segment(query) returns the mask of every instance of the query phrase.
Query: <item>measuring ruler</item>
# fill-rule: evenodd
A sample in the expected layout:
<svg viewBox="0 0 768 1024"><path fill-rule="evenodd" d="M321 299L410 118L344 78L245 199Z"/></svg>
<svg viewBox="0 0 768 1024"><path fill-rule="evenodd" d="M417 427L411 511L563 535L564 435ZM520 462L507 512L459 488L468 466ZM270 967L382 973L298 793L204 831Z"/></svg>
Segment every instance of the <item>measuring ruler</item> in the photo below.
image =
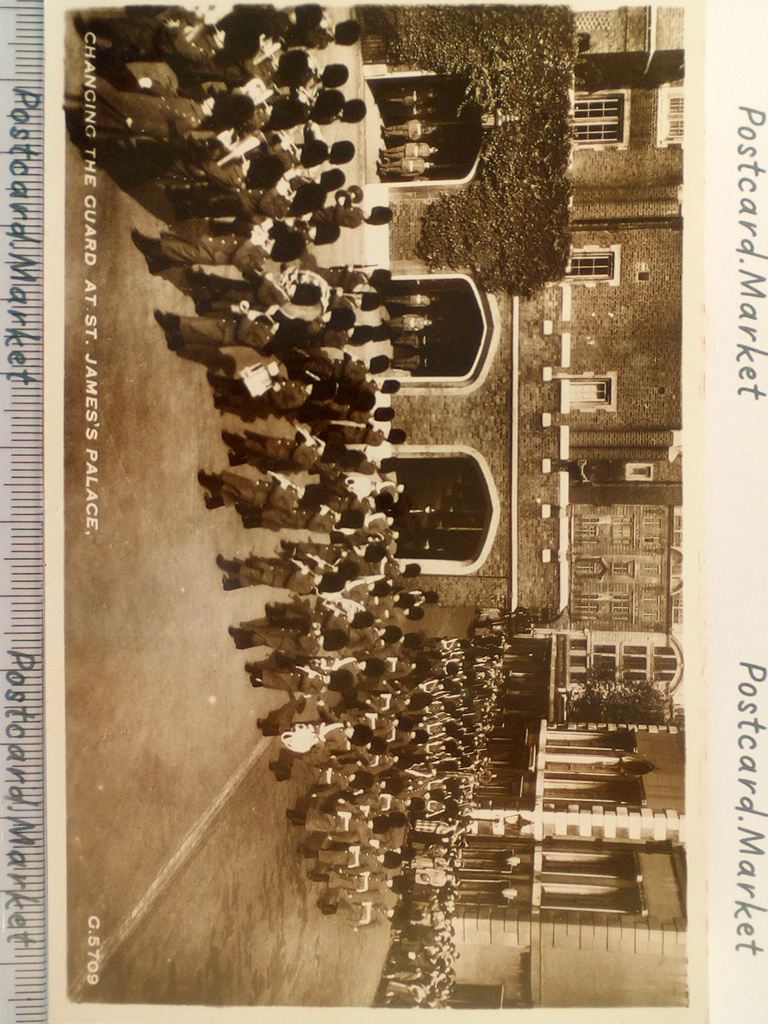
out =
<svg viewBox="0 0 768 1024"><path fill-rule="evenodd" d="M2 916L0 923L0 1024L42 1024L47 1018L47 961L44 789L43 620L43 385L42 381L43 285L43 73L44 63L43 0L18 0L0 7L0 249L3 255L0 276L0 313L4 345L0 347L0 475L3 484L0 502L0 623L0 670L3 674L2 779L0 786L0 851L2 858Z"/></svg>

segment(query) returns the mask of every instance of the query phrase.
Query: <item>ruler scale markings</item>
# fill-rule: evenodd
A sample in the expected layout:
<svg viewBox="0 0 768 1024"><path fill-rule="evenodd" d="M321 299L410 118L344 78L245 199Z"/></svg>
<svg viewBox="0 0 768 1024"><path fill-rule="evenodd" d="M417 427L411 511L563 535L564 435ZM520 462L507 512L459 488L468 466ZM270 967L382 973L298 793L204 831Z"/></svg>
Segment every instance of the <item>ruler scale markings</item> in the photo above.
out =
<svg viewBox="0 0 768 1024"><path fill-rule="evenodd" d="M35 806L14 806L15 801L8 800L0 817L0 835L5 873L0 886L6 893L21 884L6 871L9 850L23 851L23 868L17 868L26 894L42 901L15 918L6 911L0 919L5 959L0 964L0 1024L42 1023L47 1017L44 791L44 718L42 666L43 581L42 504L42 334L43 136L43 0L19 0L0 5L0 30L7 45L14 48L13 73L0 77L0 230L5 238L20 214L9 206L20 178L15 178L11 159L19 154L9 130L15 108L26 108L26 139L33 153L24 155L25 228L31 239L6 239L5 254L0 257L0 298L7 297L12 283L26 292L27 329L38 335L25 347L25 368L33 381L9 380L5 401L0 404L0 450L8 453L4 476L6 503L0 523L0 541L5 547L2 563L6 568L0 592L0 614L8 647L22 663L15 665L7 650L0 671L6 672L6 688L23 673L23 705L30 719L24 722L23 737L2 744L8 759L14 747L24 746L24 799ZM31 845L14 845L9 819L15 816L30 827ZM33 262L35 279L20 281L15 273L21 259ZM6 712L12 707L6 694ZM23 936L18 918L23 917ZM17 699L14 711L23 706Z"/></svg>

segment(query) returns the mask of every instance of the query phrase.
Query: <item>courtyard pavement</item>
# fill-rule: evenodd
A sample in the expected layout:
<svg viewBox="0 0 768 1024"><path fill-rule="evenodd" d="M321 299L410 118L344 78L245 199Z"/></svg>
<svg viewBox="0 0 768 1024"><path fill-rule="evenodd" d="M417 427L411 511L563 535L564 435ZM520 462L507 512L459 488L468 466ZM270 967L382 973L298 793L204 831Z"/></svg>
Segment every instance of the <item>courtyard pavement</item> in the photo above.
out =
<svg viewBox="0 0 768 1024"><path fill-rule="evenodd" d="M306 865L295 851L302 834L286 822L285 810L305 787L306 777L278 785L267 766L276 744L261 737L255 721L283 698L270 692L253 690L243 669L248 652L237 652L226 630L230 623L260 614L268 593L263 587L224 593L214 556L273 551L277 538L264 530L245 531L234 509L205 510L197 469L217 470L227 465L221 430L237 423L214 410L204 368L169 352L152 310L192 312L192 302L168 282L151 276L129 236L132 227L154 235L162 224L101 172L97 185L98 247L96 266L83 265L83 174L79 152L70 145L67 156L69 180L65 446L66 568L69 979L73 999L153 1003L367 1005L374 995L388 944L388 929L378 925L356 934L344 923L321 915L314 904L321 888L306 879ZM85 983L88 917L99 915L104 953L98 986ZM86 441L86 354L97 360L99 442ZM97 284L98 339L85 340L85 279ZM98 495L99 531L86 525L87 483ZM87 448L98 448L98 476L86 478ZM354 255L345 250L327 254L330 261Z"/></svg>

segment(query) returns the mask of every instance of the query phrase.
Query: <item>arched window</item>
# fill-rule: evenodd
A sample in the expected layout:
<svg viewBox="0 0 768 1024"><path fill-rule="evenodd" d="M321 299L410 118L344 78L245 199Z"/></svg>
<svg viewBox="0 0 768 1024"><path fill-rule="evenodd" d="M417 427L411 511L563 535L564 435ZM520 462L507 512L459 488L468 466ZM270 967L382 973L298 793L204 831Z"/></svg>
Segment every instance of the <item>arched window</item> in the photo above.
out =
<svg viewBox="0 0 768 1024"><path fill-rule="evenodd" d="M438 386L466 393L477 388L485 378L499 342L498 307L492 297L480 292L471 277L455 274L428 274L422 277L393 277L386 289L385 304L392 328L393 372L408 390Z"/></svg>
<svg viewBox="0 0 768 1024"><path fill-rule="evenodd" d="M398 533L397 556L401 562L418 562L426 574L466 574L476 571L487 558L498 528L500 509L498 494L488 466L480 454L462 446L403 447L389 462L403 488L397 507L394 527Z"/></svg>

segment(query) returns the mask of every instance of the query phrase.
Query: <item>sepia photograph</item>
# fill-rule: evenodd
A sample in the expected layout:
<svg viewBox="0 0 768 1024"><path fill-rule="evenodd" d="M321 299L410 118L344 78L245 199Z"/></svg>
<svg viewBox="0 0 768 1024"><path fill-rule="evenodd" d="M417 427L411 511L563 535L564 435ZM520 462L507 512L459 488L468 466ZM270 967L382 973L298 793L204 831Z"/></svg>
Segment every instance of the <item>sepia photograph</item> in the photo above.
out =
<svg viewBox="0 0 768 1024"><path fill-rule="evenodd" d="M428 5L282 6L227 4L80 7L59 12L65 95L47 97L66 134L59 173L65 177L63 405L65 844L67 1001L77 1004L465 1009L684 1008L691 1002L686 797L686 695L683 632L683 236L685 12L681 6Z"/></svg>

